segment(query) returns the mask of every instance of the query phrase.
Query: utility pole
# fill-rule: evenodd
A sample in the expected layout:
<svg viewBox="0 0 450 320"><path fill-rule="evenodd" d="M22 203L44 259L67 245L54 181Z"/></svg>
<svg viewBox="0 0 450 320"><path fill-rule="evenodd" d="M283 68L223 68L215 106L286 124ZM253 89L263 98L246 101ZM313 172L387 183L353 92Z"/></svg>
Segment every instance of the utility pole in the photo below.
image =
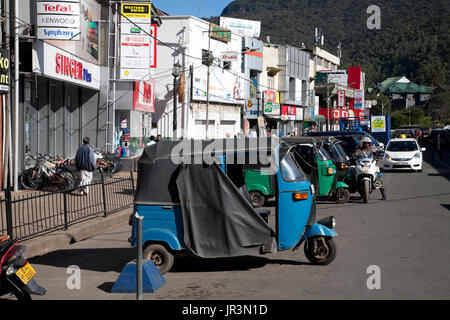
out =
<svg viewBox="0 0 450 320"><path fill-rule="evenodd" d="M327 131L330 131L330 110L329 112L330 107L330 103L329 88L329 84L327 84Z"/></svg>
<svg viewBox="0 0 450 320"><path fill-rule="evenodd" d="M208 43L207 62L207 88L206 115L206 140L210 139L209 138L208 134L209 124L209 97L210 77L210 66L212 62L212 56L210 52L211 32L211 24L209 24L208 35Z"/></svg>

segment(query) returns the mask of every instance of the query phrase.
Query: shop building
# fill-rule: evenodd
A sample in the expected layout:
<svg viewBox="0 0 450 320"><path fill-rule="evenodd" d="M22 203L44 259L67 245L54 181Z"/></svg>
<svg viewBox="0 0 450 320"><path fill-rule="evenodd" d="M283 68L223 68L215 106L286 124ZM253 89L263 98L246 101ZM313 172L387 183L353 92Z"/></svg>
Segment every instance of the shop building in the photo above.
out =
<svg viewBox="0 0 450 320"><path fill-rule="evenodd" d="M158 39L165 44L158 43L158 67L154 76L156 89L156 109L153 122L157 122L157 133L166 138L193 138L197 139L235 137L241 130L241 112L245 102L245 90L246 78L242 71L242 36L229 32L218 26L192 16L161 16L162 24L158 31ZM174 77L173 72L175 64L182 66L180 76ZM176 108L176 132L174 132L174 104ZM209 90L208 87L208 72L209 74ZM227 58L223 59L224 54Z"/></svg>
<svg viewBox="0 0 450 320"><path fill-rule="evenodd" d="M269 108L265 108L265 114L268 127L277 128L278 135L302 135L303 129L304 111L308 104L309 84L310 53L295 47L278 45L269 43L264 43L264 57L263 84L266 88L275 90L268 90L269 97L271 91L277 92L276 97L276 101L268 100L262 101L265 106L269 103ZM278 109L278 111L270 108L270 103Z"/></svg>

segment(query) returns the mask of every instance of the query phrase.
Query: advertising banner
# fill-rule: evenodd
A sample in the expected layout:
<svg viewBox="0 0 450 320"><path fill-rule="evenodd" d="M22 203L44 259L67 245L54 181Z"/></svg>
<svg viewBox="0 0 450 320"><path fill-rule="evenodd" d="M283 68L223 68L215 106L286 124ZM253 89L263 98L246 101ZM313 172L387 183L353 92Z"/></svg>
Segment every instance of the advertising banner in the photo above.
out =
<svg viewBox="0 0 450 320"><path fill-rule="evenodd" d="M222 52L220 55L220 60L225 61L230 61L228 62L237 61L239 60L239 52Z"/></svg>
<svg viewBox="0 0 450 320"><path fill-rule="evenodd" d="M382 133L386 132L386 117L384 116L372 116L371 119L371 132L377 132L375 133L384 132Z"/></svg>
<svg viewBox="0 0 450 320"><path fill-rule="evenodd" d="M37 20L37 39L46 40L56 40L77 41L81 40L81 25L80 20L81 12L80 1L75 0L69 1L46 1L38 0L36 4Z"/></svg>
<svg viewBox="0 0 450 320"><path fill-rule="evenodd" d="M60 12L42 14L38 14L37 19L38 26L37 31L37 35L38 39L42 38L46 42L52 45L70 53L90 63L99 64L99 45L101 30L100 31L101 11L101 5L95 0L81 0L79 1L73 0L71 1L58 1L60 5L78 4L78 9L77 14L65 15ZM49 3L56 7L57 1L40 1L37 3ZM51 26L43 26L39 29L39 24L49 24L52 23L55 25ZM58 22L68 23L61 27L56 27ZM78 28L73 26L78 20L79 24ZM62 15L66 16L67 20L61 20ZM80 41L66 41L70 39ZM71 10L75 11L72 6ZM46 8L49 9L51 5Z"/></svg>
<svg viewBox="0 0 450 320"><path fill-rule="evenodd" d="M155 81L150 78L148 82L136 81L134 83L133 109L133 110L137 110L149 112L155 112Z"/></svg>
<svg viewBox="0 0 450 320"><path fill-rule="evenodd" d="M120 50L120 78L126 80L135 80L146 81L150 79L150 68L156 68L157 28L156 24L151 24L151 5L148 3L122 3L121 10L122 14L121 23Z"/></svg>
<svg viewBox="0 0 450 320"><path fill-rule="evenodd" d="M10 62L9 49L0 49L0 92L9 92L10 82L9 74L10 68Z"/></svg>
<svg viewBox="0 0 450 320"><path fill-rule="evenodd" d="M210 69L209 100L210 101L231 104L239 104L241 105L245 103L244 96L244 74L235 74L218 68ZM195 68L193 78L193 100L200 101L207 101L207 66L203 65Z"/></svg>
<svg viewBox="0 0 450 320"><path fill-rule="evenodd" d="M228 29L233 32L241 35L245 37L254 38L258 38L260 35L261 26L261 22L259 21L240 19L224 17L220 17L220 26Z"/></svg>

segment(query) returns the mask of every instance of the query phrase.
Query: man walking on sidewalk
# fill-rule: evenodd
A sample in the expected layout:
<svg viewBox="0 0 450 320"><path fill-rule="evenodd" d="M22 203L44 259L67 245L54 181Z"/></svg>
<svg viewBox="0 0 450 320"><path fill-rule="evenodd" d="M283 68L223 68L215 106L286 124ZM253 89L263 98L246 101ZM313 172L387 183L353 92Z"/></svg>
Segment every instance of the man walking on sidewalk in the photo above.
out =
<svg viewBox="0 0 450 320"><path fill-rule="evenodd" d="M78 150L75 159L75 164L81 175L81 181L80 186L81 184L80 193L83 195L87 195L89 191L89 186L87 186L91 183L93 176L93 172L96 168L96 163L94 154L93 150L90 146L90 138L86 136L83 140L83 144Z"/></svg>

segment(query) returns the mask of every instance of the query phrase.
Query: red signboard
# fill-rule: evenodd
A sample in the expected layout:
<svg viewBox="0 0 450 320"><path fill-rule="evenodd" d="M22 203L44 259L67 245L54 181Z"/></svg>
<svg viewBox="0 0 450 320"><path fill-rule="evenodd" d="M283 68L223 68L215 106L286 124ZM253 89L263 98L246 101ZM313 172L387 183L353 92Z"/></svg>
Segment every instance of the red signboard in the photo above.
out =
<svg viewBox="0 0 450 320"><path fill-rule="evenodd" d="M146 82L136 81L135 80L134 85L133 110L136 110L150 112L155 112L155 81L152 79Z"/></svg>
<svg viewBox="0 0 450 320"><path fill-rule="evenodd" d="M297 108L293 106L286 105L282 105L281 110L282 119L283 118L285 118L285 120L295 120L296 118L296 112Z"/></svg>
<svg viewBox="0 0 450 320"><path fill-rule="evenodd" d="M264 91L264 102L270 102L277 103L277 93L274 91Z"/></svg>
<svg viewBox="0 0 450 320"><path fill-rule="evenodd" d="M362 110L348 109L341 109L329 108L329 112L327 108L319 108L319 114L324 116L327 120L328 118L328 111L329 113L329 118L332 120L337 120L343 118L354 117L362 119L364 118L364 111Z"/></svg>

